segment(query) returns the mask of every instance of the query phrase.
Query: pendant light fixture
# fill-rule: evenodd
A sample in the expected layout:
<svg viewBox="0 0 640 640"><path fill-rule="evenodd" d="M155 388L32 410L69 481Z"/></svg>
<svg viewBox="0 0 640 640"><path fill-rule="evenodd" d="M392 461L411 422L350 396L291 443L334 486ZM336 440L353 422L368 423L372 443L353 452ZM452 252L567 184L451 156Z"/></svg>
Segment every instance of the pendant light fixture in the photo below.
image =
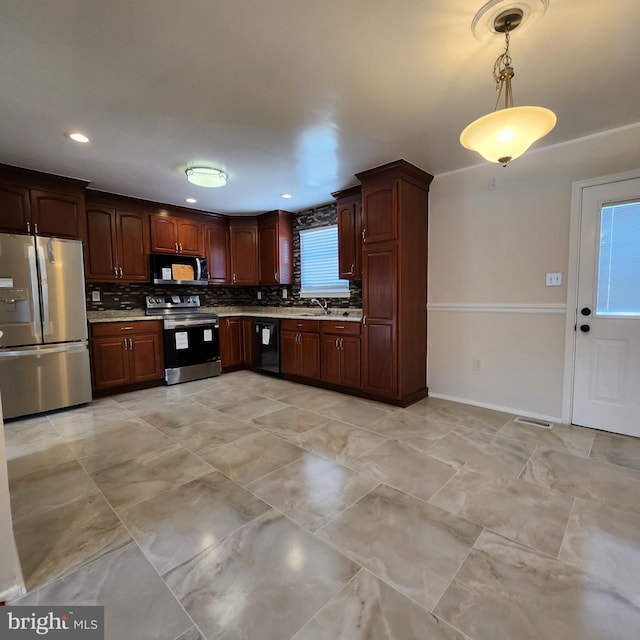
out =
<svg viewBox="0 0 640 640"><path fill-rule="evenodd" d="M536 141L548 134L556 124L556 115L551 111L543 107L533 106L514 107L511 81L514 75L509 48L511 32L522 23L523 13L519 7L501 12L495 19L494 28L496 32L505 34L505 51L497 59L494 65L493 75L498 94L494 111L476 120L467 126L460 135L460 142L464 147L477 152L489 161L499 163L506 167L508 162L520 156ZM501 97L504 101L504 106L499 108Z"/></svg>

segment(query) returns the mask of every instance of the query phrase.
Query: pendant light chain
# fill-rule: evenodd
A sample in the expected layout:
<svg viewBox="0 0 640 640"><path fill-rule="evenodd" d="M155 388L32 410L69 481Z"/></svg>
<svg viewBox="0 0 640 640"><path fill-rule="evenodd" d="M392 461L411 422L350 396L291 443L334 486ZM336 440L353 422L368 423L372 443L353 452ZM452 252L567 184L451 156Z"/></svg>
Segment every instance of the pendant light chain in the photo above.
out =
<svg viewBox="0 0 640 640"><path fill-rule="evenodd" d="M505 50L497 59L494 65L493 76L496 83L496 90L498 93L494 110L497 110L504 89L504 108L509 108L513 107L513 98L511 80L514 75L509 47L510 43L510 38L509 29L510 23L507 21L505 25L505 42L506 40Z"/></svg>

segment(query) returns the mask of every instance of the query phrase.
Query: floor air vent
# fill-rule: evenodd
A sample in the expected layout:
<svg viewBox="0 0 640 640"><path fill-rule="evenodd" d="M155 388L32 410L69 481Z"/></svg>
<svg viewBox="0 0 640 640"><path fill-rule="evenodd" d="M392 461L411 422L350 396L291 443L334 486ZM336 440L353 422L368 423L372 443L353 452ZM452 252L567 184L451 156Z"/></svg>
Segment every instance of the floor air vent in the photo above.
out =
<svg viewBox="0 0 640 640"><path fill-rule="evenodd" d="M551 423L546 421L533 418L529 418L523 417L518 416L513 420L514 422L531 426L547 429L551 429L554 425Z"/></svg>

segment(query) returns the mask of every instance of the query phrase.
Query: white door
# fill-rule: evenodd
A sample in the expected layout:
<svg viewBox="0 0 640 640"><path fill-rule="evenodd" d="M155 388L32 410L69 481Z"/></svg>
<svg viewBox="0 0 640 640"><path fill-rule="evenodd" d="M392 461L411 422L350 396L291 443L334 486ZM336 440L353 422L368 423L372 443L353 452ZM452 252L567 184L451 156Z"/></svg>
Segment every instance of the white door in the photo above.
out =
<svg viewBox="0 0 640 640"><path fill-rule="evenodd" d="M640 177L583 188L582 192L574 380L572 419L574 424L640 437Z"/></svg>

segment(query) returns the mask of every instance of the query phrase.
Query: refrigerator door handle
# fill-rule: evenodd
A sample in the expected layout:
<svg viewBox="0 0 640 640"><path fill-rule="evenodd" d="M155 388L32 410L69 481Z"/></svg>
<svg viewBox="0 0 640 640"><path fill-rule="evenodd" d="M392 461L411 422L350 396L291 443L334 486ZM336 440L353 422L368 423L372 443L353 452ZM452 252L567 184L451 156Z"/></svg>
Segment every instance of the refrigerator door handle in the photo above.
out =
<svg viewBox="0 0 640 640"><path fill-rule="evenodd" d="M66 352L71 353L80 351L84 351L88 348L85 343L77 343L75 344L70 344L57 347L47 348L26 348L18 350L0 350L0 359L17 357L32 356L46 355Z"/></svg>
<svg viewBox="0 0 640 640"><path fill-rule="evenodd" d="M38 246L37 249L38 263L40 270L40 282L42 297L42 312L43 334L45 335L49 333L50 316L49 313L49 295L46 259L44 254L44 250L42 246ZM50 262L55 262L55 259L51 245L51 240L48 241L48 251L50 256L54 257Z"/></svg>
<svg viewBox="0 0 640 640"><path fill-rule="evenodd" d="M40 313L40 293L38 287L38 278L36 260L35 247L32 245L28 247L28 255L29 279L31 287L32 318L33 334L38 340L41 340L41 327L39 326L41 314Z"/></svg>

